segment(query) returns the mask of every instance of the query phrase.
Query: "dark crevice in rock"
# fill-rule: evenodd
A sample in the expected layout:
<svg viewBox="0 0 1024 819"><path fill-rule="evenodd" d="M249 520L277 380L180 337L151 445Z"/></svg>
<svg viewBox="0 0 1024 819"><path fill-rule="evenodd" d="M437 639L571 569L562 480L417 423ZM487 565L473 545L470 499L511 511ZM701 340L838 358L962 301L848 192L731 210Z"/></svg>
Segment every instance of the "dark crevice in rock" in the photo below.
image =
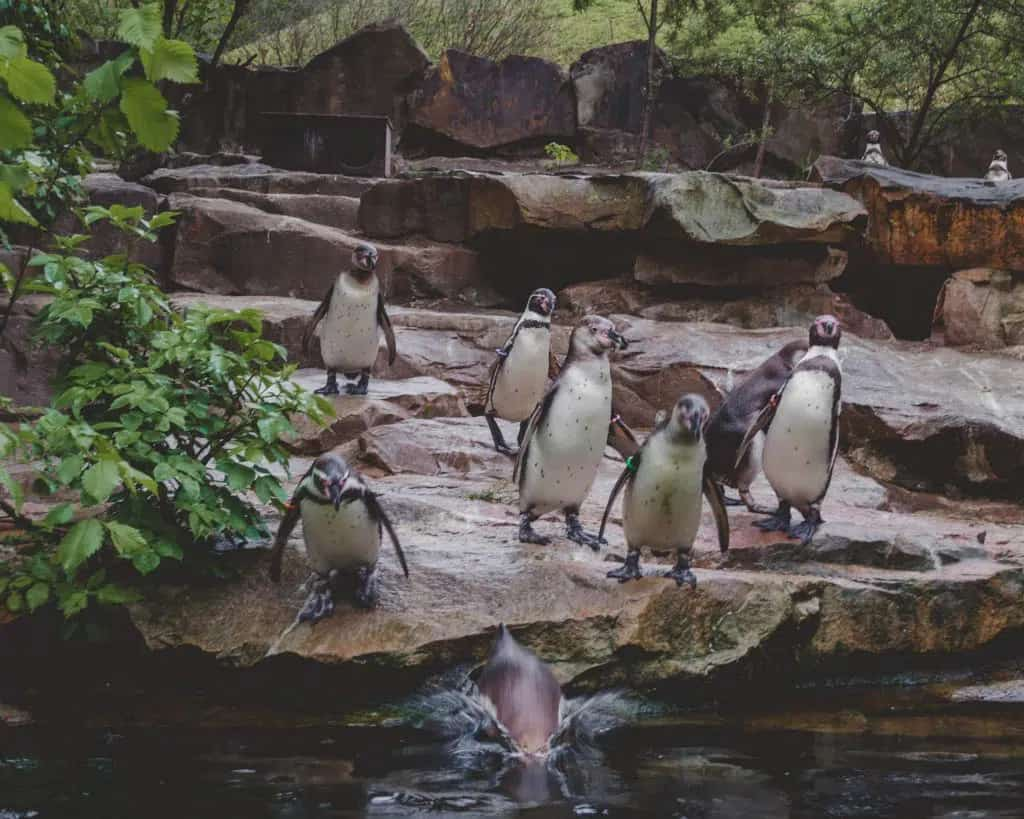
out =
<svg viewBox="0 0 1024 819"><path fill-rule="evenodd" d="M850 263L843 275L829 283L833 290L845 294L857 308L874 317L884 320L898 339L909 340L926 340L931 334L935 306L942 287L952 271L942 268L929 267L915 268L883 266L863 258L855 259L851 252Z"/></svg>

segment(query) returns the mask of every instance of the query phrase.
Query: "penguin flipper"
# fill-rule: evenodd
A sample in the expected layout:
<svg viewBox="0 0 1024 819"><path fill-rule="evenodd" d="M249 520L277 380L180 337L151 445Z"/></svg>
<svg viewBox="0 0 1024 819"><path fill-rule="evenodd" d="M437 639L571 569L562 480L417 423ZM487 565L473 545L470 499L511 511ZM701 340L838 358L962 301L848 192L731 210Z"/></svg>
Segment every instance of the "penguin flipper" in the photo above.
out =
<svg viewBox="0 0 1024 819"><path fill-rule="evenodd" d="M613 416L610 422L607 444L611 446L625 458L629 457L637 453L641 447L641 443L632 429L622 421L620 415L613 409Z"/></svg>
<svg viewBox="0 0 1024 819"><path fill-rule="evenodd" d="M390 319L387 313L384 301L383 293L378 293L377 315L378 323L384 333L388 352L388 362L389 366L393 365L396 357L396 339Z"/></svg>
<svg viewBox="0 0 1024 819"><path fill-rule="evenodd" d="M404 573L405 577L409 577L408 565L402 548L396 533L390 520L378 501L377 495L367 490L364 495L364 500L371 515L386 531L392 543Z"/></svg>
<svg viewBox="0 0 1024 819"><path fill-rule="evenodd" d="M544 397L535 408L529 420L529 424L520 444L513 471L513 481L520 485L524 473L523 466L525 464L530 442L536 429L546 415L557 392L560 383L557 379L549 387Z"/></svg>
<svg viewBox="0 0 1024 819"><path fill-rule="evenodd" d="M333 283L328 289L323 299L316 309L305 330L302 339L302 344L301 348L304 353L308 354L311 341L316 329L320 322L325 316L329 308L334 288Z"/></svg>
<svg viewBox="0 0 1024 819"><path fill-rule="evenodd" d="M609 496L603 516L598 536L599 539L603 538L608 518L617 496L633 476L640 463L642 451L639 451L630 457L631 465L627 464L613 486Z"/></svg>
<svg viewBox="0 0 1024 819"><path fill-rule="evenodd" d="M703 480L703 492L708 501L715 519L720 551L724 553L729 550L730 527L724 500L724 493L720 485L715 482L709 470L705 469Z"/></svg>
<svg viewBox="0 0 1024 819"><path fill-rule="evenodd" d="M488 386L484 401L485 408L489 406L493 395L497 379L512 348L518 331L518 322L516 327L509 336L501 348L496 350L496 357L489 370L488 377Z"/></svg>
<svg viewBox="0 0 1024 819"><path fill-rule="evenodd" d="M549 379L553 380L557 378L561 369L556 356L554 352L549 349L549 360L548 375Z"/></svg>
<svg viewBox="0 0 1024 819"><path fill-rule="evenodd" d="M773 418L783 391L785 387L785 382L780 389L772 395L768 401L748 428L738 448L734 468L738 470L755 436L769 426Z"/></svg>
<svg viewBox="0 0 1024 819"><path fill-rule="evenodd" d="M296 492L286 507L285 513L280 524L272 547L269 572L270 579L276 583L280 581L281 570L284 548L301 515L300 504L304 491L301 486Z"/></svg>

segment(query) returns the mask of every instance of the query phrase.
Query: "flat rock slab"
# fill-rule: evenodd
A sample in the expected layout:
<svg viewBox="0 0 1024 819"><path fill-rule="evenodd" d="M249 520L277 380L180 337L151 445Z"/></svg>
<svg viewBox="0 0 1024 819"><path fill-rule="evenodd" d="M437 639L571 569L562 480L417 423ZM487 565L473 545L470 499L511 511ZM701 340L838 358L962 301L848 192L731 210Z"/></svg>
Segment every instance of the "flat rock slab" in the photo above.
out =
<svg viewBox="0 0 1024 819"><path fill-rule="evenodd" d="M222 198L244 203L269 213L296 217L314 223L345 230L353 230L357 227L359 201L358 197L317 194L291 193L266 193L228 188L197 188L189 192L194 195L206 198Z"/></svg>
<svg viewBox="0 0 1024 819"><path fill-rule="evenodd" d="M431 457L397 474L373 473L368 480L396 524L409 558L411 578L404 579L389 548L382 551L382 598L379 608L366 613L342 601L330 621L290 628L303 596L297 589L308 573L298 530L287 548L282 584L272 585L266 577L266 554L253 550L237 555L238 579L210 587L164 587L145 603L131 606L132 618L152 650L192 647L229 665L249 667L287 654L409 691L436 672L483 659L498 622L508 623L520 639L552 663L561 681L586 689L620 685L644 687L698 680L744 679L758 659L770 656L783 674L830 670L874 669L881 658L934 657L974 651L1024 626L1024 526L985 526L986 544L978 544L979 520L927 512L913 514L889 511L886 490L840 463L819 540L809 548L753 529L747 512L733 510L735 550L723 559L713 541L713 525L707 510L695 548L698 587L690 591L658 576L672 557L644 555L645 578L622 586L604 577L624 548L616 508L607 534L610 545L599 554L566 541L559 516L542 518L537 528L556 537L550 546L523 545L516 541L517 513L509 459L481 455L475 462L450 453L478 451L486 431L479 419L410 420L363 433L352 457L368 475L378 454L366 442L405 437ZM585 526L595 527L622 461L608 456L581 513ZM909 554L898 538L939 555L960 551L949 560L879 562L878 553Z"/></svg>
<svg viewBox="0 0 1024 819"><path fill-rule="evenodd" d="M231 166L211 165L195 165L178 168L162 168L143 178L143 184L161 193L187 192L197 188L230 188L268 194L309 194L357 197L375 184L375 180L366 178L281 170L261 163L251 163Z"/></svg>
<svg viewBox="0 0 1024 819"><path fill-rule="evenodd" d="M468 411L462 398L456 389L441 380L430 377L416 377L395 381L371 378L367 396L340 395L329 397L336 415L323 426L313 423L305 415L291 418L297 434L288 439L288 446L298 453L319 454L354 439L367 430L413 418L446 418L468 416ZM310 391L323 387L325 381L324 370L307 369L296 372L291 380Z"/></svg>
<svg viewBox="0 0 1024 819"><path fill-rule="evenodd" d="M870 214L867 233L868 243L880 261L888 264L914 266L940 266L954 269L986 267L1024 271L1024 179L997 183L977 179L945 178L825 156L815 162L814 175L825 184L857 198Z"/></svg>

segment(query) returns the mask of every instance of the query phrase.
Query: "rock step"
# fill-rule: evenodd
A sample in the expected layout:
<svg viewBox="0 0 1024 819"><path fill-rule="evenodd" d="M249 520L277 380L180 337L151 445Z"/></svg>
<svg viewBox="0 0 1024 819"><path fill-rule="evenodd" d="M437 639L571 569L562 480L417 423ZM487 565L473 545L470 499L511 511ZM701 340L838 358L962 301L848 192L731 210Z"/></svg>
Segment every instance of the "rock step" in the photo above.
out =
<svg viewBox="0 0 1024 819"><path fill-rule="evenodd" d="M143 184L162 194L186 192L199 188L226 188L268 194L305 194L359 197L379 181L371 178L281 170L261 163L250 163L228 166L204 164L175 168L161 168L146 176L141 180Z"/></svg>
<svg viewBox="0 0 1024 819"><path fill-rule="evenodd" d="M359 200L358 196L343 196L316 194L261 193L229 188L196 188L189 193L202 198L222 198L250 205L268 213L295 217L314 223L351 232L357 228Z"/></svg>

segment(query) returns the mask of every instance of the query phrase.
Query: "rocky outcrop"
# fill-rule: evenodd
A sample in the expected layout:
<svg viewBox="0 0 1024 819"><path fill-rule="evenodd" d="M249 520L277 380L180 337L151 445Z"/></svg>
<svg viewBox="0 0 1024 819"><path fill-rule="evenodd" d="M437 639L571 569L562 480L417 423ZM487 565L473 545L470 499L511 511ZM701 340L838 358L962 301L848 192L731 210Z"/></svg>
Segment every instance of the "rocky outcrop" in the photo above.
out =
<svg viewBox="0 0 1024 819"><path fill-rule="evenodd" d="M979 267L1024 271L1024 180L994 183L978 179L950 179L824 156L814 165L815 176L829 186L847 193L861 201L869 213L867 243L878 262L889 265L941 267L952 270Z"/></svg>
<svg viewBox="0 0 1024 819"><path fill-rule="evenodd" d="M248 163L241 165L224 166L218 165L198 165L162 168L143 178L143 183L160 193L190 192L196 189L234 189L266 194L292 194L357 197L376 184L374 180L349 176L280 170L261 163Z"/></svg>
<svg viewBox="0 0 1024 819"><path fill-rule="evenodd" d="M253 206L268 213L295 217L314 223L349 231L357 227L359 198L355 196L337 196L317 194L305 194L261 193L230 188L197 188L189 191L193 195L205 198L223 198Z"/></svg>
<svg viewBox="0 0 1024 819"><path fill-rule="evenodd" d="M548 548L517 543L509 460L493 453L483 419L410 420L368 431L347 450L367 475L398 528L409 558L411 577L403 578L390 551L382 552L382 599L378 608L367 613L343 602L328 622L290 628L302 596L296 589L308 572L298 531L289 542L281 585L268 582L265 553L239 554L232 561L240 572L234 580L205 587L161 587L148 601L131 606L131 618L151 650L190 649L237 668L302 660L331 666L336 674L375 680L376 691L411 691L433 674L483 658L497 622L508 623L519 639L551 663L560 681L579 691L619 685L643 688L727 680L740 684L757 671L786 675L873 669L888 658L938 660L977 650L1024 628L1024 612L1017 603L1024 587L1022 525L979 523L965 505L960 518L930 510L908 515L891 507L885 488L839 464L824 511L828 522L811 548L753 530L747 512L733 512L734 546L724 559L713 544L709 515L695 549L697 590L682 589L656 575L672 557L646 555L646 578L623 586L606 579L607 556L560 540ZM609 453L581 514L587 522L596 521L622 462ZM606 555L621 555L623 547L617 515L613 515ZM558 534L562 523L553 515L537 525ZM297 476L308 460L292 467Z"/></svg>
<svg viewBox="0 0 1024 819"><path fill-rule="evenodd" d="M955 346L973 346L991 349L1024 344L1024 277L1006 271L983 268L976 268L955 273L944 285L936 311L936 324L945 343Z"/></svg>
<svg viewBox="0 0 1024 819"><path fill-rule="evenodd" d="M60 354L56 348L35 346L31 339L34 318L50 299L42 295L22 295L15 303L0 341L0 395L12 399L14 407L46 407L53 396L51 382L56 372ZM24 249L16 248L14 252L6 251L0 252L0 260L16 275ZM8 309L8 299L3 297L0 301L0 317L6 316Z"/></svg>
<svg viewBox="0 0 1024 819"><path fill-rule="evenodd" d="M173 193L169 198L169 207L180 213L174 239L173 262L165 278L170 285L210 293L276 295L320 299L339 270L350 264L351 251L363 240L346 232L293 217L271 214L238 202ZM454 296L480 282L475 252L464 248L419 241L400 245L380 244L380 274L390 298L409 298L421 293L433 296Z"/></svg>
<svg viewBox="0 0 1024 819"><path fill-rule="evenodd" d="M523 143L541 144L553 140L573 142L576 124L572 89L567 76L556 64L534 57L509 56L500 62L449 49L410 97L409 128L403 138L403 152L450 153L443 148L448 144L461 151L510 149Z"/></svg>

